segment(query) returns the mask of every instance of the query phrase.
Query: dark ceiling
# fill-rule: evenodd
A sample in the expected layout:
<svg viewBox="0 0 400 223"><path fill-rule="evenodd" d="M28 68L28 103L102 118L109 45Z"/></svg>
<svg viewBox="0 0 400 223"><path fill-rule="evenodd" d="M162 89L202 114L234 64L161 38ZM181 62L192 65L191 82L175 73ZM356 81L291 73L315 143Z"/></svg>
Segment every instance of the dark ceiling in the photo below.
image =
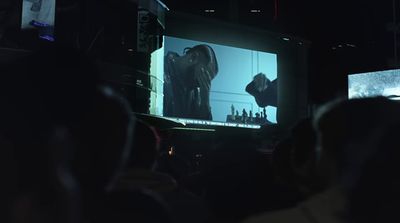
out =
<svg viewBox="0 0 400 223"><path fill-rule="evenodd" d="M259 27L282 33L289 34L305 38L315 42L327 43L332 44L345 42L363 44L377 44L385 35L394 36L386 28L393 20L392 0L375 1L367 0L350 0L320 1L312 0L304 1L282 0L206 0L199 1L171 0L163 0L171 10L173 10L196 14L215 18ZM261 13L250 13L250 9L260 9ZM206 13L205 9L214 9L215 13ZM396 7L400 18L400 4Z"/></svg>

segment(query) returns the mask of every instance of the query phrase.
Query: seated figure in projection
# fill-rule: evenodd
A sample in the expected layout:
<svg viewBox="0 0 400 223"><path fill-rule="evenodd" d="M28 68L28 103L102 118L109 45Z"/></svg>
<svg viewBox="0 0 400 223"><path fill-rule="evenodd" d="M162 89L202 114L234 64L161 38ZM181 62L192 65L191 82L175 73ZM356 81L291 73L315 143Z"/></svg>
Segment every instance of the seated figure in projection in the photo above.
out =
<svg viewBox="0 0 400 223"><path fill-rule="evenodd" d="M247 85L245 90L251 95L255 98L257 105L261 107L272 106L277 107L277 79L276 79L272 81L267 78L265 74L261 73L260 73L256 75L255 75L252 81Z"/></svg>
<svg viewBox="0 0 400 223"><path fill-rule="evenodd" d="M165 58L164 68L164 103L163 110L164 116L186 118L200 119L207 120L212 120L211 108L209 98L211 85L211 81L214 79L218 72L218 65L216 56L214 51L209 45L197 45L192 48L186 48L182 57L175 52L168 52Z"/></svg>

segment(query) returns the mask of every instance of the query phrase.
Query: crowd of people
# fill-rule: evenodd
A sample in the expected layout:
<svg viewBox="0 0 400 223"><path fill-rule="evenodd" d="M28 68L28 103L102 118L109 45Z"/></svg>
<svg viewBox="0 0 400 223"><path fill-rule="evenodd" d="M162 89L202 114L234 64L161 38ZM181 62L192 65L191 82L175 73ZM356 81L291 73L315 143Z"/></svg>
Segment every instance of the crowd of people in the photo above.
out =
<svg viewBox="0 0 400 223"><path fill-rule="evenodd" d="M40 51L0 66L1 79L0 86L0 152L2 180L1 200L3 212L0 216L1 222L20 223L52 222L75 223L109 222L178 223L196 222L201 223L233 222L254 223L287 223L291 222L308 223L338 222L345 223L373 223L397 220L400 178L395 172L399 164L396 133L400 130L400 103L382 97L333 101L323 106L311 117L306 117L293 127L286 136L274 144L272 158L265 154L257 141L249 138L237 138L215 144L197 172L185 171L189 164L168 147L163 146L164 139L158 128L134 117L128 102L99 79L95 65L83 55L65 47Z"/></svg>

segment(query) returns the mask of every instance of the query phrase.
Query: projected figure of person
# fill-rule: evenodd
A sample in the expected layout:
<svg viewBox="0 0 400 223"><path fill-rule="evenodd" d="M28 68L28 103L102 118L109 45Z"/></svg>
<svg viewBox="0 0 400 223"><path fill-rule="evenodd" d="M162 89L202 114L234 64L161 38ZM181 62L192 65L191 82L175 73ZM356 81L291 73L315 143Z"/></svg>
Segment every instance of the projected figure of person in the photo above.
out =
<svg viewBox="0 0 400 223"><path fill-rule="evenodd" d="M197 45L192 48L186 48L183 55L181 56L175 52L168 52L165 58L164 91L164 116L186 118L190 118L208 120L212 120L211 108L209 98L211 86L211 81L214 79L218 72L218 65L216 56L213 49L207 45Z"/></svg>
<svg viewBox="0 0 400 223"><path fill-rule="evenodd" d="M260 107L272 106L277 107L277 79L276 79L272 81L267 78L265 74L261 73L260 73L256 75L255 75L252 81L247 85L245 90L251 95L255 98L257 105Z"/></svg>

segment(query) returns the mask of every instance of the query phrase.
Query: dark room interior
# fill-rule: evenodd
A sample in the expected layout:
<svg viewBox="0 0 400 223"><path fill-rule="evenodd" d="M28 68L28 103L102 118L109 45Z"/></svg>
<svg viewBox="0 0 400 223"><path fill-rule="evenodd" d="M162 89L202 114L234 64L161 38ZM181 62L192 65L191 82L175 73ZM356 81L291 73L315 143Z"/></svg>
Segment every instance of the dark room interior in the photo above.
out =
<svg viewBox="0 0 400 223"><path fill-rule="evenodd" d="M280 223L303 222L374 223L399 220L396 210L400 209L399 183L396 134L400 131L400 58L400 0L304 1L270 0L0 0L0 146L3 181L0 221L14 223L58 222L69 223L137 222L150 223L236 223Z"/></svg>

